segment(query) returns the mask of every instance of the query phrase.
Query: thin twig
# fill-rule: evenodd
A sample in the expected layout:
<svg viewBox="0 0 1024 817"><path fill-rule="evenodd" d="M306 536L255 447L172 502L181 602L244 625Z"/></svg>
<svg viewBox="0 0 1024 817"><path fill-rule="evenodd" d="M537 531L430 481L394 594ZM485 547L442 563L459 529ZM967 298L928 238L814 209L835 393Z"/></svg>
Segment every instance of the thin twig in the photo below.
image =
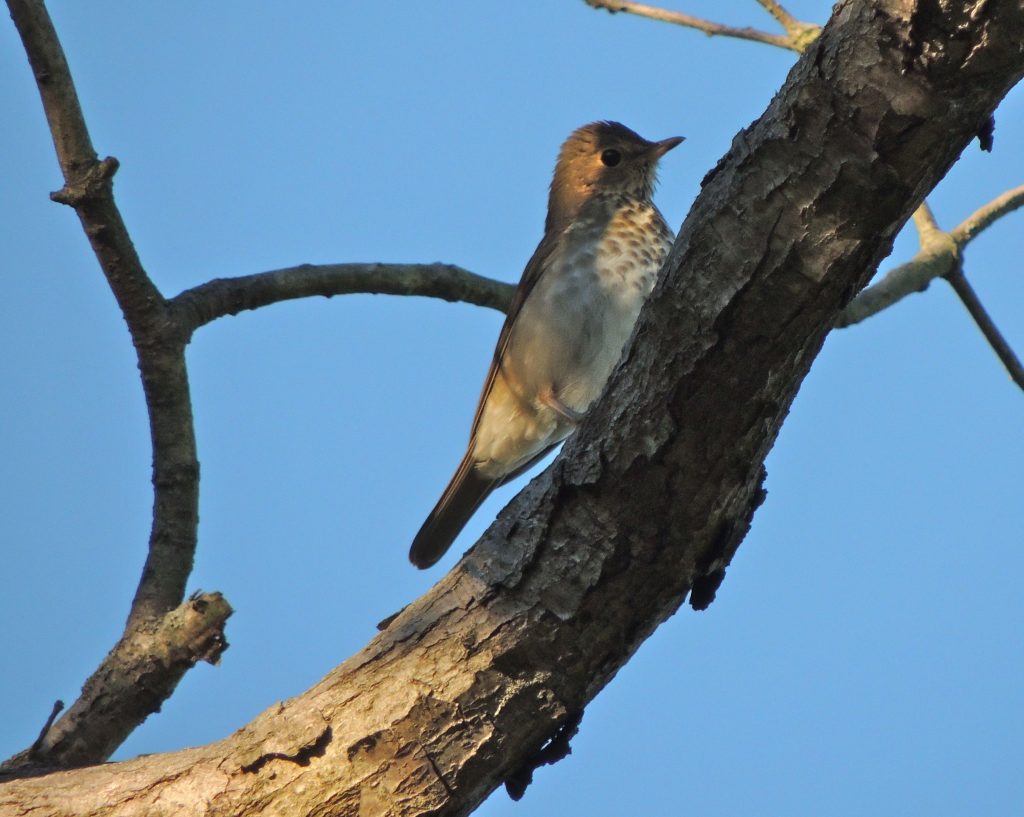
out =
<svg viewBox="0 0 1024 817"><path fill-rule="evenodd" d="M611 13L624 12L654 20L678 25L698 30L710 36L724 36L758 42L795 51L800 51L790 37L774 34L748 27L733 27L690 15L626 0L583 0L594 9L604 9Z"/></svg>
<svg viewBox="0 0 1024 817"><path fill-rule="evenodd" d="M790 28L799 23L792 15L775 0L756 0L764 8L788 31Z"/></svg>
<svg viewBox="0 0 1024 817"><path fill-rule="evenodd" d="M189 333L218 318L288 300L313 296L330 296L356 293L418 295L463 302L506 311L511 300L513 285L480 276L453 265L443 264L399 264L366 263L360 264L303 265L235 278L215 279L181 293L169 301L180 323Z"/></svg>
<svg viewBox="0 0 1024 817"><path fill-rule="evenodd" d="M36 757L53 723L56 719L59 713L63 710L65 705L63 701L59 699L54 702L52 709L45 722L36 740L28 751L30 756Z"/></svg>
<svg viewBox="0 0 1024 817"><path fill-rule="evenodd" d="M774 0L757 0L757 2L771 14L775 20L781 24L787 33L787 48L794 51L801 52L817 38L821 31L821 27L816 24L804 22L796 19L779 3Z"/></svg>
<svg viewBox="0 0 1024 817"><path fill-rule="evenodd" d="M1005 192L974 212L958 226L951 231L951 235L958 246L962 248L998 219L1024 205L1024 185L1020 185Z"/></svg>
<svg viewBox="0 0 1024 817"><path fill-rule="evenodd" d="M1003 364L1013 381L1024 391L1024 367L980 301L976 293L964 275L959 265L955 270L945 276L977 325Z"/></svg>
<svg viewBox="0 0 1024 817"><path fill-rule="evenodd" d="M168 319L167 304L143 268L113 197L111 178L118 167L115 159L97 160L64 54L42 0L7 0L35 75L66 184L53 198L75 208L110 287L125 317L138 357L153 439L154 514L148 556L128 620L131 625L158 618L181 603L194 555L198 514L198 471L187 376L184 363L184 343Z"/></svg>

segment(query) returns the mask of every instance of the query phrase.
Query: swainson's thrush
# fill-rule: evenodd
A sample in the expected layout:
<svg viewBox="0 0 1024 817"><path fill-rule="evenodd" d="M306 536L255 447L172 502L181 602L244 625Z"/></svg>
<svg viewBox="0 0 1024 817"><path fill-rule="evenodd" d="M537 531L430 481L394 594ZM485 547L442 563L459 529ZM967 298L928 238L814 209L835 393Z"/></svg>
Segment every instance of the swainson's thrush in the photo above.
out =
<svg viewBox="0 0 1024 817"><path fill-rule="evenodd" d="M617 122L593 122L574 131L561 147L551 186L544 236L526 267L501 331L473 421L467 451L444 493L414 539L409 554L412 564L425 569L440 559L490 491L528 469L573 431L594 400L600 395L622 351L674 237L652 200L658 159L684 140L679 136L652 143Z"/></svg>

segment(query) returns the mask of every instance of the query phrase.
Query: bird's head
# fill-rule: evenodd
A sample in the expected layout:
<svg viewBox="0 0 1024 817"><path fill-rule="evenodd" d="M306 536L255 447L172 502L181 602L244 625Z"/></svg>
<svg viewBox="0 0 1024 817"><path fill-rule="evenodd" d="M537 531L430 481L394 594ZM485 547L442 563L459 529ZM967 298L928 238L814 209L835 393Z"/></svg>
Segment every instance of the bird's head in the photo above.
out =
<svg viewBox="0 0 1024 817"><path fill-rule="evenodd" d="M658 160L667 152L681 143L684 137L673 137L656 142L648 141L620 123L603 121L581 126L570 135L561 147L551 186L546 228L548 232L562 229L571 222L584 203L595 194L621 194L644 199L652 197Z"/></svg>

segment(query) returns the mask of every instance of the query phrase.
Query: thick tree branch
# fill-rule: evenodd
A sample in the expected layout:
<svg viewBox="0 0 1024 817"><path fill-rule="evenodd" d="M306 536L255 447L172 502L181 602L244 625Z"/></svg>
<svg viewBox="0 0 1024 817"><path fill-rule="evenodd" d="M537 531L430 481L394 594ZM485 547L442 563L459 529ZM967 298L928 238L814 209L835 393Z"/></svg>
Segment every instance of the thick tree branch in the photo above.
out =
<svg viewBox="0 0 1024 817"><path fill-rule="evenodd" d="M506 311L514 289L513 285L480 276L453 265L443 264L395 264L368 263L360 264L303 265L235 278L215 279L181 293L170 301L181 325L190 333L217 318L287 300L313 296L329 297L344 294L362 293L430 296L450 301L459 301Z"/></svg>
<svg viewBox="0 0 1024 817"><path fill-rule="evenodd" d="M210 746L7 784L0 788L0 816L23 814L29 802L35 816L105 814L181 814L183 803L204 814L464 815L531 758L573 713L579 713L703 576L721 576L762 495L763 463L797 390L848 296L864 284L907 219L956 159L1009 88L1024 74L1024 9L1017 0L990 0L940 5L922 0L845 0L816 43L805 52L761 119L741 134L703 186L609 388L554 464L512 502L473 550L424 597L408 606L369 645L301 697L273 707L233 736Z"/></svg>
<svg viewBox="0 0 1024 817"><path fill-rule="evenodd" d="M148 660L132 647L138 639L162 630L162 620L181 603L194 558L198 517L198 470L184 347L187 337L174 323L166 301L145 272L114 200L111 180L119 165L112 157L99 161L93 148L64 54L42 0L8 0L8 5L35 76L66 185L52 199L74 208L126 321L138 359L149 416L153 453L154 511L147 558L128 619L125 634L94 675L93 680L140 667ZM163 699L152 696L153 688L173 689L180 675L175 668L160 683L123 688L118 699L110 698L112 709L98 716L85 695L47 732L33 758L56 766L105 760L112 738L160 707ZM116 707L123 710L123 723L116 723ZM94 697L105 698L102 689Z"/></svg>

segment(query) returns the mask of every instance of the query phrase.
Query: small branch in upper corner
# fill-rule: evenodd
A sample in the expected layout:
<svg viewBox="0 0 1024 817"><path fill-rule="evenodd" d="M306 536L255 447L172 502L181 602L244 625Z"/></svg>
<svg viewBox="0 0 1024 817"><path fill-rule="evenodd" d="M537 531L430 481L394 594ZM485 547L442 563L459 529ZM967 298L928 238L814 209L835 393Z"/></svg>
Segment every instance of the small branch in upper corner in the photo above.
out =
<svg viewBox="0 0 1024 817"><path fill-rule="evenodd" d="M776 0L756 0L787 32L787 47L794 51L801 52L817 38L821 31L821 26L813 23L806 23L795 18Z"/></svg>
<svg viewBox="0 0 1024 817"><path fill-rule="evenodd" d="M749 27L733 27L680 12L672 11L627 0L583 0L594 9L602 9L611 13L624 12L654 20L678 25L698 30L710 36L722 36L758 42L800 52L804 46L798 44L792 36L777 35Z"/></svg>
<svg viewBox="0 0 1024 817"><path fill-rule="evenodd" d="M1024 391L1024 366L997 327L963 273L959 265L955 270L945 276L948 281L1003 364L1013 381Z"/></svg>
<svg viewBox="0 0 1024 817"><path fill-rule="evenodd" d="M757 0L757 2L771 14L782 26L788 30L799 22L779 3L774 0Z"/></svg>

